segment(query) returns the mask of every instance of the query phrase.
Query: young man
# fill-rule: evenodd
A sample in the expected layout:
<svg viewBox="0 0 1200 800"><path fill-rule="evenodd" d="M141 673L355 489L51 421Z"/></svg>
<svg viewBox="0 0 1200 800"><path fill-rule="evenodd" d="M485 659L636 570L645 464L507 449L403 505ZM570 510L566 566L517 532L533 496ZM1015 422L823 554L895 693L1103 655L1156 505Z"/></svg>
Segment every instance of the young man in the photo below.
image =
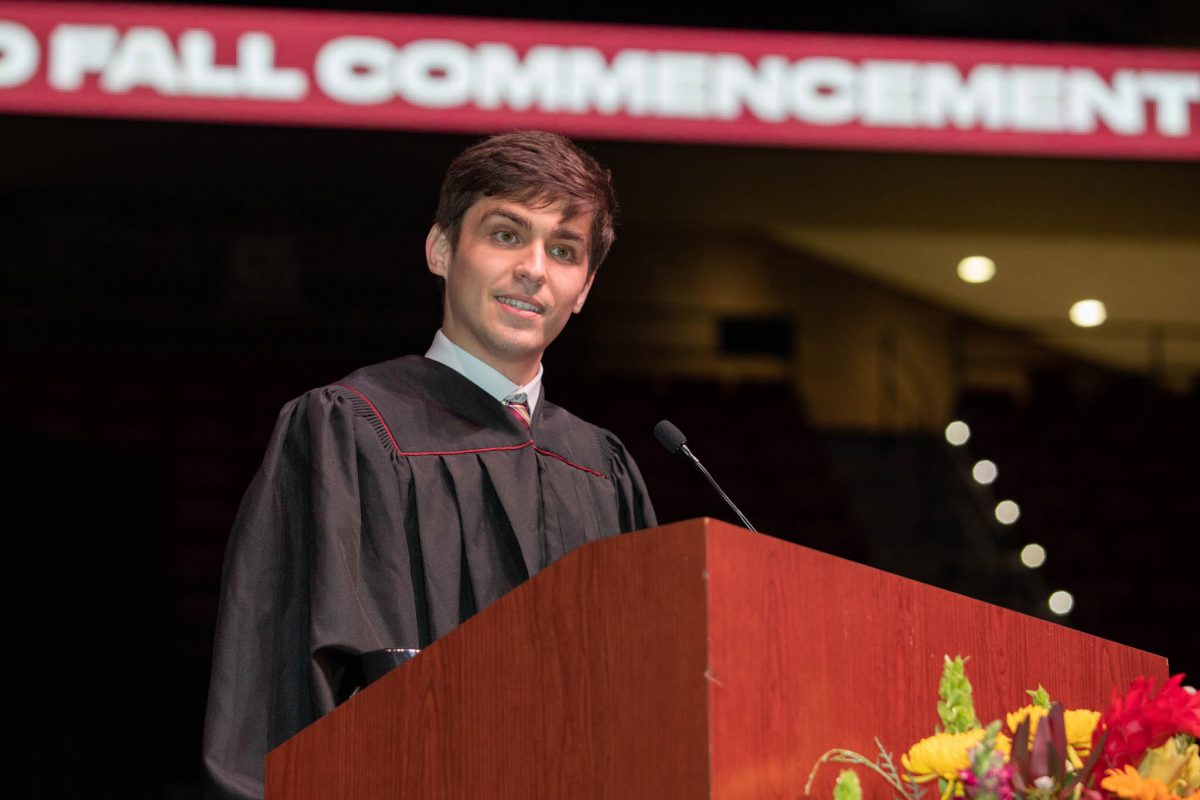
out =
<svg viewBox="0 0 1200 800"><path fill-rule="evenodd" d="M261 797L264 754L336 705L355 688L359 654L386 648L422 648L586 540L655 525L655 516L636 466L616 437L549 403L541 394L542 354L582 304L613 239L614 196L608 172L561 135L517 132L487 139L461 154L448 169L426 250L429 269L444 282L444 322L427 354L376 364L290 402L281 413L264 461L242 503L227 552L204 739L204 764L218 789L231 797Z"/></svg>

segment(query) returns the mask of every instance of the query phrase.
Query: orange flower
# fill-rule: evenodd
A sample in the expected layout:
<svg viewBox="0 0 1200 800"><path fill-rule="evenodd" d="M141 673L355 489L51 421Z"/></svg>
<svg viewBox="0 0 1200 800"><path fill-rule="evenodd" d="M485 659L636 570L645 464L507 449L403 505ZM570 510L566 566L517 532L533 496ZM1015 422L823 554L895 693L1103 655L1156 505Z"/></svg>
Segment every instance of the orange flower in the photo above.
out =
<svg viewBox="0 0 1200 800"><path fill-rule="evenodd" d="M1173 794L1162 781L1151 778L1143 778L1132 765L1127 765L1121 770L1109 769L1101 783L1101 788L1127 800L1178 800L1178 796Z"/></svg>

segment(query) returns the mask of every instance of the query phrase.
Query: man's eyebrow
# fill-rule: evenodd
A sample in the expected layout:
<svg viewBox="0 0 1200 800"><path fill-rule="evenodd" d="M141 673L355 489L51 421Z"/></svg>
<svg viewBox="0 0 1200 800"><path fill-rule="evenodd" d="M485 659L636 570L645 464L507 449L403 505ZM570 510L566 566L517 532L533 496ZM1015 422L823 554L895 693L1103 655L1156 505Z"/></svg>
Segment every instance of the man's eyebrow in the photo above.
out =
<svg viewBox="0 0 1200 800"><path fill-rule="evenodd" d="M508 220L524 230L530 230L532 226L529 220L515 213L501 207L493 207L486 210L481 219L483 222L494 216L499 216Z"/></svg>
<svg viewBox="0 0 1200 800"><path fill-rule="evenodd" d="M552 233L552 238L578 242L582 244L586 244L587 240L586 236L568 228L560 227Z"/></svg>
<svg viewBox="0 0 1200 800"><path fill-rule="evenodd" d="M486 209L480 221L485 222L493 216L498 216L508 220L515 225L526 231L531 230L532 226L529 220L522 216L505 208L499 206ZM587 236L565 227L560 226L552 231L551 238L577 242L587 245Z"/></svg>

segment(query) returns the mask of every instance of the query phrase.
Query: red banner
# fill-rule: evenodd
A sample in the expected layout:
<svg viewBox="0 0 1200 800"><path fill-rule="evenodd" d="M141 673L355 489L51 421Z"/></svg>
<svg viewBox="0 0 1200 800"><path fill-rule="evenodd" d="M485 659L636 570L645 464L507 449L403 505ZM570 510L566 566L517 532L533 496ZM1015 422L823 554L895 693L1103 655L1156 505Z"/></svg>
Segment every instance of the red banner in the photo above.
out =
<svg viewBox="0 0 1200 800"><path fill-rule="evenodd" d="M539 127L582 137L753 145L1190 160L1200 159L1200 52L727 31L434 17L164 6L0 2L0 112L470 132Z"/></svg>

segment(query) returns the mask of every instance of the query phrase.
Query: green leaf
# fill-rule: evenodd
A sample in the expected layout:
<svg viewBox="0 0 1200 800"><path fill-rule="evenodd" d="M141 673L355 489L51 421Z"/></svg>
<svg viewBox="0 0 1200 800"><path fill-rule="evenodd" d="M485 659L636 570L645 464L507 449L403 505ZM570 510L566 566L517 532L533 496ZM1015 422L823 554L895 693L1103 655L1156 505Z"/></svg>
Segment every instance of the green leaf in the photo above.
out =
<svg viewBox="0 0 1200 800"><path fill-rule="evenodd" d="M862 800L862 788L858 775L854 770L848 769L843 769L839 774L834 787L833 794L834 800Z"/></svg>
<svg viewBox="0 0 1200 800"><path fill-rule="evenodd" d="M1033 705L1037 706L1044 709L1049 709L1051 704L1050 698L1048 693L1040 683L1036 690L1027 690L1027 694L1031 697Z"/></svg>
<svg viewBox="0 0 1200 800"><path fill-rule="evenodd" d="M985 735L981 743L970 751L971 762L970 767L976 776L983 776L995 767L1003 765L1003 755L997 752L996 744L1001 725L998 720L989 724L985 730Z"/></svg>
<svg viewBox="0 0 1200 800"><path fill-rule="evenodd" d="M953 659L946 655L942 677L939 686L939 700L937 707L944 731L950 733L959 733L979 727L973 705L973 688L965 673L965 657L957 656Z"/></svg>
<svg viewBox="0 0 1200 800"><path fill-rule="evenodd" d="M905 776L901 776L896 769L891 753L887 751L876 736L875 741L879 754L874 761L854 751L842 748L835 748L824 753L813 766L804 789L804 794L811 794L813 783L821 766L828 762L852 764L872 771L885 780L894 791L897 800L922 800L923 792L919 786L908 781Z"/></svg>

